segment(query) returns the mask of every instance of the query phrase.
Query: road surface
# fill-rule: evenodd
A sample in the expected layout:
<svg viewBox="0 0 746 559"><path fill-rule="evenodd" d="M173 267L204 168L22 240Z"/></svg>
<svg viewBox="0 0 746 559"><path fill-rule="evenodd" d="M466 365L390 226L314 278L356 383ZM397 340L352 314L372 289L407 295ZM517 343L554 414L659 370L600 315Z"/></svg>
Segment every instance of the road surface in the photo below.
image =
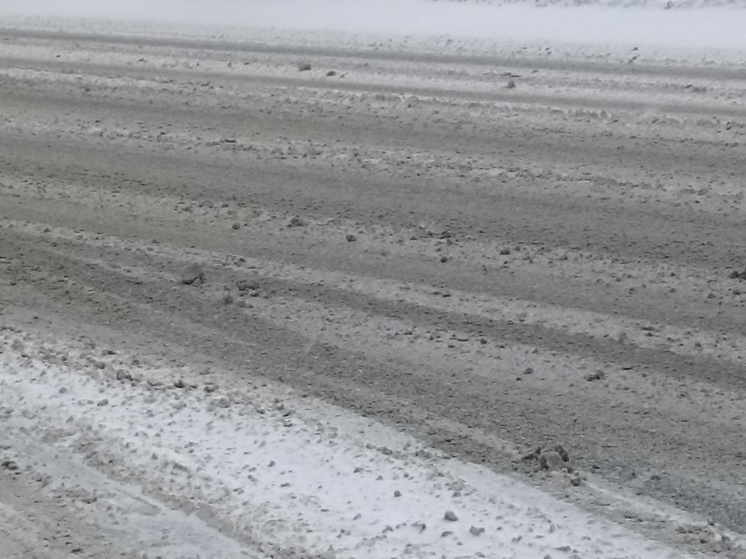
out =
<svg viewBox="0 0 746 559"><path fill-rule="evenodd" d="M746 533L746 373L743 149L746 145L746 72L735 66L689 62L640 51L623 58L550 56L540 50L500 47L486 52L444 44L352 44L228 37L102 34L7 27L0 31L0 321L7 327L182 364L205 373L276 383L403 431L446 455L518 477L582 508L691 553L738 554L730 538L702 538L658 520L631 519L620 497L610 506L598 495L626 495L708 521L733 535ZM531 451L566 447L578 482L543 474Z"/></svg>

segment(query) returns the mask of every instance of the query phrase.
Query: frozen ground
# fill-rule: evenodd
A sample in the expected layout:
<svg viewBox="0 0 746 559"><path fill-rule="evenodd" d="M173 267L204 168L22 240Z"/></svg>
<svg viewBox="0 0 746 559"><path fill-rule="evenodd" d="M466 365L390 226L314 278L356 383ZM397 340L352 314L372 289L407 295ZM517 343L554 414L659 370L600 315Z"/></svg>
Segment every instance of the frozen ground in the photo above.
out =
<svg viewBox="0 0 746 559"><path fill-rule="evenodd" d="M60 3L6 0L0 9L0 557L201 557L376 558L392 557L607 558L744 557L746 374L743 150L746 146L746 12L732 8L695 10L593 7L574 9L439 2L194 2Z"/></svg>

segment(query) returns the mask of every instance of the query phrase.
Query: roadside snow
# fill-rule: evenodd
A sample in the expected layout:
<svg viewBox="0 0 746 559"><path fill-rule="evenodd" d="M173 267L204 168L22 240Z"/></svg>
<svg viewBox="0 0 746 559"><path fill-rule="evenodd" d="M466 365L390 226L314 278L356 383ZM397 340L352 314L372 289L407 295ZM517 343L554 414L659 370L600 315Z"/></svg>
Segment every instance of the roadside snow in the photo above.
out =
<svg viewBox="0 0 746 559"><path fill-rule="evenodd" d="M2 0L0 16L19 16L73 18L92 18L123 22L147 21L174 24L191 24L289 30L323 30L343 33L418 37L444 35L456 38L487 39L504 42L512 41L581 44L740 50L746 50L746 10L732 9L746 6L741 0L598 0L578 6L575 0L541 1L538 6L531 2L458 2L415 0L187 0L116 0L105 2L90 0L69 0L63 3L46 0ZM668 7L697 7L701 9L664 9Z"/></svg>
<svg viewBox="0 0 746 559"><path fill-rule="evenodd" d="M593 557L597 559L648 558L682 558L682 554L582 511L514 479L444 457L403 434L350 413L272 386L216 387L188 369L150 369L125 356L40 343L15 331L5 330L0 334L0 418L7 437L3 456L50 478L50 489L70 500L78 514L142 552L156 552L165 557L232 557L251 549L258 553L296 556L372 558L397 557ZM150 519L141 512L146 502L155 510ZM95 495L81 504L80 495ZM232 540L231 547L221 540L228 535Z"/></svg>

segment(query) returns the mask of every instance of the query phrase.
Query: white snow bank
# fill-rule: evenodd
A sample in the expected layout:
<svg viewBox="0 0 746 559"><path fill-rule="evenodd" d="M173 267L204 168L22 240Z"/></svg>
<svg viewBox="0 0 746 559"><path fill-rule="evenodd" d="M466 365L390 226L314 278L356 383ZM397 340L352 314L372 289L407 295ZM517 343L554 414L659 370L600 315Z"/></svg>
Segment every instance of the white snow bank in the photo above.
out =
<svg viewBox="0 0 746 559"><path fill-rule="evenodd" d="M112 479L135 486L185 512L193 512L234 539L268 554L293 550L303 556L356 559L394 557L564 557L680 559L685 556L608 521L597 518L509 477L498 475L477 466L445 459L410 437L340 409L299 397L277 387L252 387L247 379L243 387L217 388L187 369L155 371L122 366L132 360L105 352L76 352L61 346L42 346L7 329L0 334L0 417L9 436L5 448L17 462L54 478L69 491L97 492L68 458L49 459L54 456L75 456ZM112 509L124 520L137 512L131 489L127 500L117 497L115 492L99 492L89 515L102 529L119 523ZM157 552L164 557L186 557L183 545L176 551L162 543ZM195 542L189 550L203 557L225 557ZM446 520L446 511L452 511L458 520Z"/></svg>
<svg viewBox="0 0 746 559"><path fill-rule="evenodd" d="M191 23L203 25L222 25L291 30L316 30L396 36L422 36L445 35L460 38L556 43L671 47L676 48L746 50L746 10L722 9L680 10L663 10L666 1L644 1L645 7L629 8L613 8L597 3L574 8L552 7L541 8L515 4L402 0L117 0L105 2L94 0L4 0L0 5L0 16L41 16L75 18L98 18L122 21L151 21L165 23ZM744 5L732 1L730 5Z"/></svg>

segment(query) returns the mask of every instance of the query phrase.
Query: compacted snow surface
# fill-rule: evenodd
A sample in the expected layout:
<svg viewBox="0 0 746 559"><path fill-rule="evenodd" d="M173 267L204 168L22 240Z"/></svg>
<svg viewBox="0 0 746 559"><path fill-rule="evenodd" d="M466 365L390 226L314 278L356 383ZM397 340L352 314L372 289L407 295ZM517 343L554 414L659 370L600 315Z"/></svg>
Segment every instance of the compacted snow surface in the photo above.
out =
<svg viewBox="0 0 746 559"><path fill-rule="evenodd" d="M744 544L735 533L654 499L691 507L691 486L710 498L705 504L738 527L742 518L724 505L740 502L730 461L711 477L700 472L721 455L701 444L710 422L684 436L701 413L732 436L741 419L737 377L746 339L704 323L692 326L667 314L700 303L740 296L741 268L729 276L708 259L646 261L668 238L638 259L621 234L601 248L573 241L555 248L485 233L493 216L462 235L436 223L457 215L445 194L452 185L473 207L494 202L481 187L497 180L514 199L548 196L564 212L576 199L681 209L685 211L741 212L742 187L736 174L705 184L709 149L741 146L746 14L740 2L612 2L578 8L490 2L346 1L3 1L0 9L2 77L11 92L0 116L0 140L17 158L1 156L0 194L11 208L1 213L0 269L0 559L86 557L383 559L388 557L650 559L705 557L713 549L737 558ZM506 429L482 430L493 410L477 410L479 429L447 414L470 405L471 382L539 410L582 420L567 438L610 448L605 479L567 464L543 468L521 455L545 433L520 438ZM486 273L524 273L528 287L539 281L538 266L551 288L648 290L688 298L651 318L634 307L626 313L603 306L610 290L588 302L559 293L557 301L496 295L477 283ZM308 377L319 393L337 395L336 378L318 371L369 357L368 376L385 371L390 361L415 371L405 394L378 393L360 369L341 378L354 403L338 408L283 384L289 374ZM505 475L435 450L416 437L365 417L407 403L411 398L410 431L471 438L502 457ZM397 184L431 175L444 208L423 203L416 225L391 221L366 189L371 176ZM232 342L253 356L239 372L183 362L145 347L138 335L190 346L176 331L215 343L202 353L219 361ZM331 217L307 215L293 205L292 170L312 166L305 189L365 206L356 223L347 206ZM228 162L247 176L266 163L277 192L247 203L207 167ZM602 129L589 143L604 161L574 164L561 144L555 158L549 132L566 126L568 137ZM415 263L463 266L475 284L424 271L415 284L372 265L394 255L407 279ZM475 150L468 132L500 121L510 153ZM661 129L649 147L652 170L612 155ZM208 266L216 279L187 284L177 277L186 260ZM584 416L588 405L637 414L609 424ZM439 415L425 417L440 385L455 393ZM722 375L676 374L684 362L722 367ZM126 341L105 346L90 331L103 323ZM36 163L25 143L50 151L55 173ZM56 156L69 146L91 156L92 169L75 170L77 156ZM496 324L525 329L522 343L489 328ZM423 144L399 145L398 118ZM565 226L538 212L547 222L542 239L565 233ZM669 169L691 162L691 184ZM436 141L461 133L466 150ZM587 237L606 231L603 221L587 226ZM519 408L517 426L537 419ZM332 139L314 137L316 121ZM595 349L575 354L577 340ZM626 489L607 480L629 477ZM696 218L681 228L698 232ZM312 263L292 265L299 253ZM395 193L404 207L407 189Z"/></svg>
<svg viewBox="0 0 746 559"><path fill-rule="evenodd" d="M305 556L370 558L399 557L510 557L677 558L683 555L555 499L519 481L443 457L409 437L355 415L267 385L228 390L201 382L195 371L143 368L124 355L44 344L7 329L0 336L0 415L4 431L3 460L43 476L49 493L68 502L72 511L108 534L114 543L163 557L241 557L304 550Z"/></svg>

